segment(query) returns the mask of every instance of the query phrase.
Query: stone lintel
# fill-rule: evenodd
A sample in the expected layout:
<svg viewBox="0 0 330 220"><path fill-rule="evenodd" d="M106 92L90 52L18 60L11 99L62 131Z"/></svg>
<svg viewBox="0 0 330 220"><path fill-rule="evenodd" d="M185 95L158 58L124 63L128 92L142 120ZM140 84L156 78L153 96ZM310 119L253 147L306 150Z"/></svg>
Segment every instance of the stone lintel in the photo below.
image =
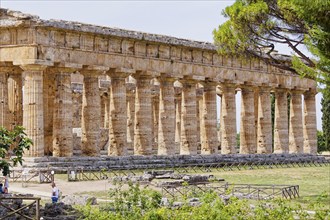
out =
<svg viewBox="0 0 330 220"><path fill-rule="evenodd" d="M158 77L166 79L167 78L172 78L176 80L182 79L184 77L182 75L178 75L173 73L160 73L160 76Z"/></svg>
<svg viewBox="0 0 330 220"><path fill-rule="evenodd" d="M109 70L109 67L94 65L86 65L88 66L83 65L83 71L93 71L104 72Z"/></svg>
<svg viewBox="0 0 330 220"><path fill-rule="evenodd" d="M136 72L136 70L134 69L126 68L123 67L119 68L115 68L114 73L124 73L128 75L135 74Z"/></svg>
<svg viewBox="0 0 330 220"><path fill-rule="evenodd" d="M192 80L203 81L205 80L205 76L192 75L191 78Z"/></svg>
<svg viewBox="0 0 330 220"><path fill-rule="evenodd" d="M81 64L74 63L70 63L64 62L66 63L59 63L55 65L55 67L64 68L69 68L79 70L77 69L82 69L83 67L83 65Z"/></svg>
<svg viewBox="0 0 330 220"><path fill-rule="evenodd" d="M135 79L144 78L149 78L151 79L159 76L160 74L159 72L151 71L136 71L136 72L137 73L131 74Z"/></svg>
<svg viewBox="0 0 330 220"><path fill-rule="evenodd" d="M109 68L108 67L96 66L83 66L83 70L82 68L79 72L83 75L88 76L94 76L96 77L103 74L105 72L109 70Z"/></svg>
<svg viewBox="0 0 330 220"><path fill-rule="evenodd" d="M13 61L13 64L16 65L21 66L32 65L49 66L53 66L54 64L54 62L45 60L33 59L25 59L21 60Z"/></svg>

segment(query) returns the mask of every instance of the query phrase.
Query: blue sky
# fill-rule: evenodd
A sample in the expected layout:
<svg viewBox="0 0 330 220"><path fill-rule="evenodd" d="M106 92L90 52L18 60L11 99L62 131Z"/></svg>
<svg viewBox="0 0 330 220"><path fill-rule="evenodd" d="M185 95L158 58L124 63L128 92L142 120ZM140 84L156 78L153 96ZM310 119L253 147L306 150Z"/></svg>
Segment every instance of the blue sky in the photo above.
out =
<svg viewBox="0 0 330 220"><path fill-rule="evenodd" d="M69 1L47 0L32 1L26 0L19 1L17 0L0 0L0 7L37 15L43 19L56 19L76 21L104 26L115 27L145 32L174 36L193 40L213 42L212 31L220 24L225 22L225 18L221 15L221 11L226 7L234 3L234 0L194 1L174 1L170 0L166 1L112 1L108 0L98 1ZM318 129L321 130L321 117L320 106L321 94L317 95L317 121ZM239 129L240 94L238 94L237 105L238 109L237 114L237 125ZM280 52L287 53L285 49Z"/></svg>

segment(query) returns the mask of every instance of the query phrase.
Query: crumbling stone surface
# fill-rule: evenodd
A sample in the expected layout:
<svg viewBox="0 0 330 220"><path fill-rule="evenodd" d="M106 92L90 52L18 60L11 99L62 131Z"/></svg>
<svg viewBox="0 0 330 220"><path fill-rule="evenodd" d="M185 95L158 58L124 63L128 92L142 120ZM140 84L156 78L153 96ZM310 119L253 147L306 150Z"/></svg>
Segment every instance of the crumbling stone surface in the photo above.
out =
<svg viewBox="0 0 330 220"><path fill-rule="evenodd" d="M67 205L80 205L84 206L88 204L92 205L96 205L97 203L97 199L94 197L89 196L85 195L65 195L61 200L61 202Z"/></svg>

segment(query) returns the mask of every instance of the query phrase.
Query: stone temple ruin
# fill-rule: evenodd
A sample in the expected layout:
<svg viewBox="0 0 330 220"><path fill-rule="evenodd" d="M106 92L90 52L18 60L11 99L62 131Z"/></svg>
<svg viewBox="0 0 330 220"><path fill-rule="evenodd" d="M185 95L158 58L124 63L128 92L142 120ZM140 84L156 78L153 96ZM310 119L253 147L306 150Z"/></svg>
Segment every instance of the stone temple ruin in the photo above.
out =
<svg viewBox="0 0 330 220"><path fill-rule="evenodd" d="M35 145L24 156L41 157L48 155L58 157L111 155L116 156L133 155L161 155L236 154L236 120L240 120L240 154L299 153L316 154L316 122L315 105L316 83L312 79L301 78L297 75L268 65L257 59L242 60L234 57L218 55L214 44L187 40L165 36L58 20L43 20L38 17L0 8L0 125L9 128L22 124ZM271 97L272 93L275 98L274 147L272 147ZM236 119L235 95L236 91L241 91L242 97L240 118ZM217 127L217 96L221 97L220 131ZM289 118L287 95L291 96L290 111Z"/></svg>

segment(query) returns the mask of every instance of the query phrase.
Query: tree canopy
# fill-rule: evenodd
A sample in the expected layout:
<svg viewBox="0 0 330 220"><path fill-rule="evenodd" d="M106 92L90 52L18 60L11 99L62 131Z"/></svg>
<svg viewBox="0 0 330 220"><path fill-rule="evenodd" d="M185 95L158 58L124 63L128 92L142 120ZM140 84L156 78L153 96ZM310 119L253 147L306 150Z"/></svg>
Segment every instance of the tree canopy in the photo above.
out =
<svg viewBox="0 0 330 220"><path fill-rule="evenodd" d="M14 166L16 166L18 163L22 165L23 159L24 150L28 150L32 144L32 140L27 137L24 131L24 128L20 126L15 126L13 130L11 131L3 127L0 127L0 171L1 169L4 176L5 176L9 173L11 165L10 160ZM5 160L7 159L11 150L14 155L14 157L13 157L9 160Z"/></svg>
<svg viewBox="0 0 330 220"><path fill-rule="evenodd" d="M219 52L223 54L227 54L260 58L266 62L279 68L296 72L305 77L311 78L328 85L330 84L330 0L237 0L234 4L226 8L223 13L229 20L222 24L213 32L215 42L219 47ZM279 45L286 45L293 55L291 62L273 52L282 46Z"/></svg>

